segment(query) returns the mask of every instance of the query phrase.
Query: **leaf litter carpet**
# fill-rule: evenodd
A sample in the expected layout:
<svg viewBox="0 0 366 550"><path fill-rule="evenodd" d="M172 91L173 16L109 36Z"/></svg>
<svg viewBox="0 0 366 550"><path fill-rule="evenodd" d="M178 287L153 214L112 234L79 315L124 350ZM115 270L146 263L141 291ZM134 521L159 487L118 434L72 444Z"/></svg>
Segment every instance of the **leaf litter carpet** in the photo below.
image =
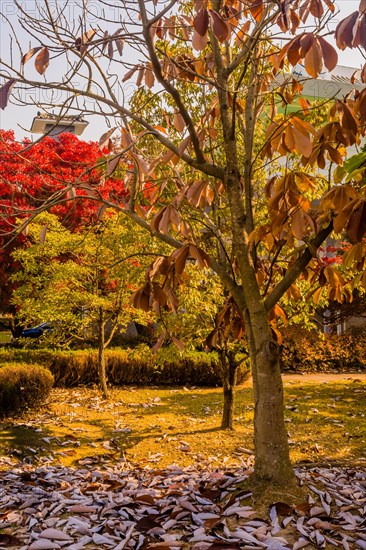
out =
<svg viewBox="0 0 366 550"><path fill-rule="evenodd" d="M301 485L306 487L308 496L306 501L292 502L290 495L286 502L273 502L266 513L253 509L252 493L241 485L247 478L250 468L221 470L202 467L181 468L173 465L163 470L153 469L132 469L122 462L114 466L86 461L79 469L64 467L21 465L17 467L9 462L9 470L0 472L0 548L39 549L63 549L168 550L236 550L321 548L366 549L366 469L337 467L297 468L296 473Z"/></svg>

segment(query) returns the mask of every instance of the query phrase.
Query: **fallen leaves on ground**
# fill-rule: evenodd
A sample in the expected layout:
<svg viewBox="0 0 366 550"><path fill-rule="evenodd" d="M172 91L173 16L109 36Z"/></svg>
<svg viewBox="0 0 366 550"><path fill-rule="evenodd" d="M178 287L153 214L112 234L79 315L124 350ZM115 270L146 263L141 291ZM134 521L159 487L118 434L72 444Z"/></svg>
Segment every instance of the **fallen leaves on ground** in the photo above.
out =
<svg viewBox="0 0 366 550"><path fill-rule="evenodd" d="M209 461L212 467L241 467L253 453L253 399L251 387L238 387L235 409L235 430L229 432L220 430L222 410L222 390L202 388L114 388L110 402L104 401L96 388L54 388L43 408L20 417L1 420L0 454L34 465L50 465L77 466L80 459L93 455L113 454L116 460L124 459L134 466L159 464L162 469L173 462L185 467ZM322 374L319 383L313 374L310 381L307 376L297 376L299 381L284 376L286 417L291 456L293 463L305 461L326 463L353 462L365 458L366 425L364 421L365 416L366 374L361 380L334 374L330 384Z"/></svg>
<svg viewBox="0 0 366 550"><path fill-rule="evenodd" d="M305 485L308 491L307 502L273 502L265 517L253 508L252 492L242 490L242 482L247 479L250 469L211 469L202 463L202 469L172 465L164 469L133 468L127 463L120 462L112 466L85 462L79 469L51 466L34 467L22 464L16 467L8 459L4 459L11 469L0 472L0 547L14 547L31 550L64 548L68 550L111 548L118 550L164 550L185 548L195 550L254 550L258 549L279 550L309 548L323 548L364 549L366 545L366 472L359 468L301 468L296 471L300 484Z"/></svg>

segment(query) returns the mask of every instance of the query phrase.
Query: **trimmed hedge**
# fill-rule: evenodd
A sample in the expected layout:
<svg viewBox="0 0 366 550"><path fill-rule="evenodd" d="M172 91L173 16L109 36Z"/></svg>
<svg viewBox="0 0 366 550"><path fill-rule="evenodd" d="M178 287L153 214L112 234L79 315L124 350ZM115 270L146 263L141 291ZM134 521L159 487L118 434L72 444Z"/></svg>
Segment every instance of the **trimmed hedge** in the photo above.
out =
<svg viewBox="0 0 366 550"><path fill-rule="evenodd" d="M165 348L155 355L148 347L144 346L133 349L106 349L106 365L108 382L113 385L140 385L144 386L153 385L163 386L168 385L191 385L205 387L221 386L221 381L216 353L194 352L187 352L181 354L173 348ZM98 355L96 350L59 351L45 350L8 349L0 351L0 364L6 361L20 361L24 363L40 363L51 371L55 379L55 385L59 387L71 387L83 384L87 385L96 383L98 379L97 370L97 361ZM243 382L250 375L244 364L239 368L238 377L238 383Z"/></svg>
<svg viewBox="0 0 366 550"><path fill-rule="evenodd" d="M341 335L323 335L316 331L306 331L302 327L294 326L286 329L283 340L281 362L282 371L316 372L337 371L357 371L366 369L366 328L362 328L355 330L349 334Z"/></svg>
<svg viewBox="0 0 366 550"><path fill-rule="evenodd" d="M54 383L54 379L49 370L37 365L30 365L13 363L0 368L0 416L17 415L28 409L36 406L46 398Z"/></svg>
<svg viewBox="0 0 366 550"><path fill-rule="evenodd" d="M122 349L118 348L106 350L107 374L109 383L116 386L121 385L162 386L171 385L211 387L222 386L216 353L194 352L179 353L175 348L164 348L156 355L146 346L142 345L132 349ZM307 331L300 327L293 326L285 330L282 348L281 365L283 372L290 371L294 372L357 371L366 369L365 359L366 355L366 328L355 331L349 335L335 336L325 336L315 331ZM38 349L0 348L0 365L15 362L41 365L50 370L54 377L56 387L72 387L81 384L89 385L97 383L97 350L62 351L45 349ZM238 371L238 385L250 375L244 362Z"/></svg>

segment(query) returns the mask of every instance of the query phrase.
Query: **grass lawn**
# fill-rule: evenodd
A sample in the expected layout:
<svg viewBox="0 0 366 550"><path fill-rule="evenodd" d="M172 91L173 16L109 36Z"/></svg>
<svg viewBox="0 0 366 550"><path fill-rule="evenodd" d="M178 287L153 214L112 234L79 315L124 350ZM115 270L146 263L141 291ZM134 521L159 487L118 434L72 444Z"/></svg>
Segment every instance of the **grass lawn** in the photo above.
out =
<svg viewBox="0 0 366 550"><path fill-rule="evenodd" d="M238 466L251 460L250 452L253 448L253 398L250 383L238 387L235 415L235 430L225 432L219 429L222 406L222 389L126 388L113 390L113 399L108 403L102 400L98 390L82 388L74 389L54 389L46 405L41 409L17 419L6 419L1 422L0 455L35 464L39 462L74 466L102 461L125 460L133 466L165 467L173 463L185 466L192 464L206 466ZM366 422L365 418L366 380L351 380L345 375L336 381L308 381L305 375L301 380L284 380L286 416L292 461L366 463Z"/></svg>

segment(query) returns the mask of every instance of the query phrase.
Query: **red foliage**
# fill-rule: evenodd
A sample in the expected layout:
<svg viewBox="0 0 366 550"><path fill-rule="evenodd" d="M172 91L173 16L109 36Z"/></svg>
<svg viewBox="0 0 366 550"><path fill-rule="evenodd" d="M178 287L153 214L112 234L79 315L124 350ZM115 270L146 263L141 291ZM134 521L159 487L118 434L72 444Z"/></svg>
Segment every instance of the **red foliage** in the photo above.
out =
<svg viewBox="0 0 366 550"><path fill-rule="evenodd" d="M13 241L11 233L14 229L18 219L26 219L34 209L55 194L64 197L65 201L50 209L68 229L76 231L85 226L97 221L101 205L100 199L110 200L115 204L123 204L126 199L126 193L122 180L114 176L106 180L103 176L103 167L97 165L103 158L104 151L100 151L97 143L82 141L72 134L62 133L57 140L47 137L32 146L30 141L26 139L20 143L15 140L13 131L0 131L0 276L2 280L0 295L1 310L6 308L11 294L10 275L17 267L12 260L11 255L12 250L26 241L26 237L22 234ZM80 198L86 196L91 198Z"/></svg>

